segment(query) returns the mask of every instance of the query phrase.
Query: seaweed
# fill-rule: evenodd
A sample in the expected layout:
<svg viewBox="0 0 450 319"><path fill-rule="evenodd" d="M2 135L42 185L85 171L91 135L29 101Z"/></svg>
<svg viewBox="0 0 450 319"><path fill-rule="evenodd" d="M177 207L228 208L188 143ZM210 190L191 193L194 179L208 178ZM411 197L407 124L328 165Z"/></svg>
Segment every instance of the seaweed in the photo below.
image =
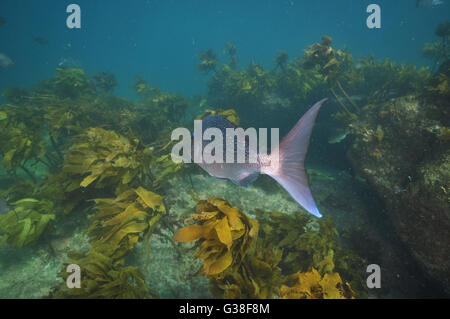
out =
<svg viewBox="0 0 450 319"><path fill-rule="evenodd" d="M39 200L32 198L23 198L12 204L14 208L5 215L0 216L0 244L8 244L13 246L19 248L36 243L44 232L47 230L51 222L55 220L55 215L49 213L53 208L53 203L47 200Z"/></svg>
<svg viewBox="0 0 450 319"><path fill-rule="evenodd" d="M131 140L113 131L106 130L99 128L91 128L76 138L69 150L65 160L62 172L70 177L71 183L66 187L66 191L70 192L78 188L86 188L88 187L103 188L109 185L116 185L116 191L120 192L120 190L132 185L135 180L145 181L149 176L150 153L144 149L138 140Z"/></svg>
<svg viewBox="0 0 450 319"><path fill-rule="evenodd" d="M106 72L98 72L92 75L95 82L95 86L101 90L102 91L107 93L111 93L118 84L114 74Z"/></svg>
<svg viewBox="0 0 450 319"><path fill-rule="evenodd" d="M63 98L77 98L83 95L95 95L95 87L92 81L85 73L84 69L74 68L58 68L53 84L56 95Z"/></svg>
<svg viewBox="0 0 450 319"><path fill-rule="evenodd" d="M218 62L217 56L212 49L210 49L201 52L197 54L201 62L196 67L196 68L199 72L208 73L215 70L216 67Z"/></svg>
<svg viewBox="0 0 450 319"><path fill-rule="evenodd" d="M229 42L228 41L225 45L225 52L228 56L229 60L228 63L229 67L233 70L236 70L238 65L237 50L236 46Z"/></svg>
<svg viewBox="0 0 450 319"><path fill-rule="evenodd" d="M272 246L263 246L261 242L257 242L252 247L242 263L225 271L223 275L210 279L211 285L211 290L214 296L219 298L234 299L263 299L274 298L279 295L279 289L281 284L284 280L278 265L282 256L282 251Z"/></svg>
<svg viewBox="0 0 450 319"><path fill-rule="evenodd" d="M288 52L284 51L279 51L275 59L275 68L278 68L283 71L286 69L287 64L289 57Z"/></svg>
<svg viewBox="0 0 450 319"><path fill-rule="evenodd" d="M358 296L365 296L366 292L363 278L360 272L355 272L354 269L364 269L364 260L356 254L341 247L339 243L339 235L330 218L324 220L312 218L304 214L298 213L291 215L284 214L276 212L264 212L256 210L257 217L261 225L259 239L263 241L266 245L272 244L276 247L283 250L283 256L279 265L285 275L294 273L299 270L304 272L309 271L314 268L321 274L331 273L337 271L344 279L349 281L354 288Z"/></svg>
<svg viewBox="0 0 450 319"><path fill-rule="evenodd" d="M248 217L235 207L233 207L223 199L212 197L206 200L198 201L196 208L197 214L193 214L186 221L194 220L196 224L187 226L177 231L174 236L174 240L178 242L188 242L198 240L195 246L199 248L195 257L203 260L203 273L207 276L216 276L222 273L229 268L241 263L248 251L252 240L256 238L258 230L258 225L256 221Z"/></svg>
<svg viewBox="0 0 450 319"><path fill-rule="evenodd" d="M83 281L81 289L70 289L64 284L55 289L49 296L55 298L147 298L150 292L155 297L155 293L147 291L144 275L134 266L125 266L124 258L134 247L138 240L145 240L147 249L147 263L148 261L148 242L153 231L165 210L162 197L141 187L135 189L128 189L114 198L99 198L94 200L96 212L92 219L92 223L87 230L91 238L91 248L87 254L70 253L71 264L77 264L82 270ZM68 276L68 272L63 271L58 275L66 281Z"/></svg>
<svg viewBox="0 0 450 319"><path fill-rule="evenodd" d="M42 159L47 152L42 141L42 124L40 120L40 116L34 111L27 107L26 109L4 108L0 113L0 153L3 157L2 164L6 170L11 174L16 174L16 170L20 168L26 173L31 180L36 181L35 177L26 165L30 162L33 166L39 161L51 166ZM28 110L29 114L24 114ZM31 117L36 114L35 118Z"/></svg>
<svg viewBox="0 0 450 319"><path fill-rule="evenodd" d="M81 270L82 281L80 289L69 289L65 283L53 291L49 297L54 298L94 299L125 299L136 298L143 299L148 297L148 292L145 283L144 275L136 268L131 266L123 267L114 263L111 257L106 256L100 252L91 250L86 254L69 254L72 258L71 263L79 266ZM65 271L67 265L59 275L65 282L70 274Z"/></svg>
<svg viewBox="0 0 450 319"><path fill-rule="evenodd" d="M166 154L157 158L152 164L153 174L155 177L152 184L153 189L157 190L163 187L169 180L182 172L187 166L183 162L179 163L175 163L171 158L171 154Z"/></svg>
<svg viewBox="0 0 450 319"><path fill-rule="evenodd" d="M92 223L87 230L92 238L92 249L100 251L105 255L112 258L114 262L122 259L128 252L132 250L137 242L144 233L147 241L148 241L154 229L165 210L162 201L162 197L139 186L137 189L129 189L120 194L115 198L104 198L94 199L95 205L97 212L92 218Z"/></svg>
<svg viewBox="0 0 450 319"><path fill-rule="evenodd" d="M362 278L349 272L349 266L356 267L361 260L353 254L344 250L338 245L336 237L338 235L330 220L317 222L305 215L299 214L294 217L277 213L269 213L257 212L260 222L249 218L237 208L222 199L212 197L205 201L199 201L196 208L198 214L192 214L188 220L193 220L197 223L181 228L174 236L175 241L186 242L198 240L193 248L199 248L194 256L203 260L202 272L210 280L213 296L221 298L274 298L278 296L285 298L350 298L354 296L349 284L342 282L340 274L344 274L358 289L358 293L362 295ZM283 274L298 270L299 264L302 271L310 271L310 273L296 272L296 278L314 276L313 290L303 291L301 297L297 292L302 289L303 282L294 282L294 287L280 286L283 282L292 281L293 276L283 278ZM259 223L261 227L258 235Z"/></svg>
<svg viewBox="0 0 450 319"><path fill-rule="evenodd" d="M280 295L282 299L354 299L354 294L347 282L343 283L341 278L338 273L327 273L321 276L314 268L309 272L298 272L295 274L287 277L286 281L291 285L289 286L283 285L280 289Z"/></svg>

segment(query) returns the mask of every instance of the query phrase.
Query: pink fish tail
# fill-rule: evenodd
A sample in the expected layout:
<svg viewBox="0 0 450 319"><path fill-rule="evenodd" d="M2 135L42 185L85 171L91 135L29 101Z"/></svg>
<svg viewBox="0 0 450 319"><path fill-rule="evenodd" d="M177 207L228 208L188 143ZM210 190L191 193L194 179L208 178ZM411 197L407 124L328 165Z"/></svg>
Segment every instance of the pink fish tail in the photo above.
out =
<svg viewBox="0 0 450 319"><path fill-rule="evenodd" d="M328 99L323 99L310 108L283 139L277 148L271 152L271 162L273 158L278 152L278 161L272 164L268 167L262 167L261 172L267 174L273 178L286 189L291 196L305 209L310 213L317 217L322 217L317 207L310 189L308 176L307 176L304 164L308 149L312 132L319 110Z"/></svg>

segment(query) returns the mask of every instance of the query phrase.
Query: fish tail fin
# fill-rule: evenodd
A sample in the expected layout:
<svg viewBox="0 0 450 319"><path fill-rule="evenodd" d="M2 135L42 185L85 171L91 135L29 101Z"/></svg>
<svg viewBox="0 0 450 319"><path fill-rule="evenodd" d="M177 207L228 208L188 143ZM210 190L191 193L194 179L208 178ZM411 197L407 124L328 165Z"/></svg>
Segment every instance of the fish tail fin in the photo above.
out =
<svg viewBox="0 0 450 319"><path fill-rule="evenodd" d="M273 159L272 157L278 154L278 162L274 165L262 168L261 172L267 174L273 178L286 189L293 198L305 209L310 213L319 218L322 216L319 211L316 205L309 186L309 180L304 165L313 128L317 116L320 109L327 99L323 99L310 108L302 117L286 136L283 138L275 152L271 151L271 162Z"/></svg>

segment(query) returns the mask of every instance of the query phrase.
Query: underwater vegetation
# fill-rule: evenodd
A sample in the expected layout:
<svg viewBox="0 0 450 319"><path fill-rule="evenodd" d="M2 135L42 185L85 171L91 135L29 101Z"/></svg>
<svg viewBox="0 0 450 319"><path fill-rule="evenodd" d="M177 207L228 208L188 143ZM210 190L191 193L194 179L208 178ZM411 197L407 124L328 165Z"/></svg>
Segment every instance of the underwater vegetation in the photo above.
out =
<svg viewBox="0 0 450 319"><path fill-rule="evenodd" d="M225 44L225 48L224 52L228 55L229 59L228 64L230 67L230 68L234 70L237 69L238 63L237 50L236 46L229 42L228 42Z"/></svg>
<svg viewBox="0 0 450 319"><path fill-rule="evenodd" d="M316 221L304 214L286 215L274 212L270 214L259 212L263 218L258 221L248 217L236 207L232 207L229 203L222 199L212 197L206 200L198 201L196 211L186 222L193 220L195 224L183 227L175 233L174 238L176 242L185 242L196 241L194 249L198 249L194 257L203 260L202 272L210 279L213 296L224 298L273 298L277 296L284 298L352 298L353 294L349 283L343 283L339 274L333 271L340 269L349 276L351 262L363 262L360 258L345 251L339 246L336 239L337 233L330 221L317 223ZM290 276L283 278L287 274L298 273L295 275L310 277L308 270L319 277L313 283L301 283L306 287L310 284L314 292L294 294L300 287L288 288L281 283L292 280ZM350 275L357 287L362 289L362 277ZM320 267L321 276L313 267ZM335 267L335 262L340 265Z"/></svg>
<svg viewBox="0 0 450 319"><path fill-rule="evenodd" d="M162 201L162 197L141 187L135 189L129 189L120 194L115 198L94 199L95 204L95 208L97 212L91 219L92 223L87 230L92 237L93 241L92 249L99 251L112 258L115 263L126 255L132 249L136 243L144 233L148 241L155 227L165 210Z"/></svg>
<svg viewBox="0 0 450 319"><path fill-rule="evenodd" d="M203 259L203 272L207 275L217 275L223 272L232 265L240 263L247 253L252 240L257 234L258 225L257 222L249 218L235 207L231 207L227 202L222 199L216 198L211 198L206 201L200 201L196 208L197 214L191 215L191 219L198 223L197 224L184 227L177 232L174 236L175 241L180 242L188 242L200 239L197 243L199 250L194 257Z"/></svg>
<svg viewBox="0 0 450 319"><path fill-rule="evenodd" d="M352 57L347 51L335 50L331 47L332 41L331 37L323 35L321 43L316 43L308 47L305 51L305 57L304 66L307 68L318 68L318 72L322 75L325 81L327 81L330 90L338 103L349 116L355 115L351 112L358 112L358 107L343 88L339 80L344 70L351 62ZM352 111L340 100L335 91L336 88L340 89L340 93L344 95L346 100L353 107Z"/></svg>
<svg viewBox="0 0 450 319"><path fill-rule="evenodd" d="M82 272L83 283L87 283L80 289L68 289L66 285L62 285L60 290L53 291L50 297L59 299L63 298L96 299L101 299L105 298L112 299L140 299L147 298L148 294L145 283L145 279L142 273L136 268L131 266L125 267L118 266L113 263L112 258L106 256L96 251L91 251L87 254L69 254L72 258L72 263L79 265ZM61 272L60 276L66 281L69 274L65 269Z"/></svg>
<svg viewBox="0 0 450 319"><path fill-rule="evenodd" d="M432 43L426 43L422 50L424 57L428 58L433 60L435 68L441 64L447 63L450 59L450 22L447 21L438 25L435 30L435 35L442 39Z"/></svg>
<svg viewBox="0 0 450 319"><path fill-rule="evenodd" d="M449 148L448 129L450 125L448 115L449 99L413 95L398 98L382 103L366 104L359 119L359 123L352 126L354 137L347 155L357 173L364 177L386 206L388 214L398 234L424 271L448 292L449 288L448 241L447 233L450 222L448 214L450 203L448 193L449 171Z"/></svg>
<svg viewBox="0 0 450 319"><path fill-rule="evenodd" d="M18 249L27 246L40 244L41 239L61 236L61 227L68 214L78 214L91 222L84 232L90 236L90 250L86 253L71 252L66 258L67 264L75 263L81 266L85 280L81 289L70 290L63 283L49 295L55 298L142 298L156 295L146 286L143 274L136 267L126 265L124 257L141 241L147 243L164 213L163 197L155 193L163 189L169 178L180 172L183 166L172 162L169 155L168 135L153 135L160 128L170 129L169 124L180 126L179 120L188 104L188 100L175 94L163 92L157 88L151 89L145 81L138 82L141 101L137 103L111 95L115 83L114 76L106 73L97 73L91 78L82 69L70 68L59 68L53 78L43 81L31 89L15 88L4 90L4 103L0 105L0 121L2 141L0 145L2 165L13 184L0 192L13 209L0 216L0 243ZM68 274L64 268L59 276L66 281Z"/></svg>
<svg viewBox="0 0 450 319"><path fill-rule="evenodd" d="M218 60L217 56L214 52L214 51L210 49L201 52L197 55L199 58L201 62L197 65L196 69L201 72L207 73L215 70L216 66L217 66ZM229 53L234 55L235 49L235 47L230 44L228 50ZM237 63L237 61L235 62L231 61L229 62Z"/></svg>
<svg viewBox="0 0 450 319"><path fill-rule="evenodd" d="M67 186L66 191L69 192L80 187L85 188L92 184L96 188L103 188L109 185L118 185L116 192L132 183L134 179L144 179L149 176L150 152L146 150L140 145L138 140L130 140L112 131L108 131L100 128L91 128L84 133L76 137L66 156L62 172L70 176L72 183Z"/></svg>
<svg viewBox="0 0 450 319"><path fill-rule="evenodd" d="M300 272L290 276L286 280L291 286L283 285L280 290L281 299L348 299L353 298L353 293L348 283L343 283L338 273L330 274L326 273L323 277L313 268L311 272L303 273Z"/></svg>
<svg viewBox="0 0 450 319"><path fill-rule="evenodd" d="M133 91L139 96L140 100L135 109L136 113L132 113L137 118L132 120L132 124L138 126L134 129L139 131L144 143L154 143L165 138L165 145L169 141L170 133L172 129L179 126L189 105L189 100L175 93L163 93L158 87L149 85L146 81L139 77L136 77Z"/></svg>
<svg viewBox="0 0 450 319"><path fill-rule="evenodd" d="M165 211L162 201L162 197L143 188L129 189L120 194L115 198L100 198L94 200L96 213L91 219L92 223L87 230L91 237L92 246L87 254L70 253L71 263L81 267L84 280L81 289L69 289L64 284L50 295L54 298L145 298L149 296L143 274L134 266L124 266L124 258L134 247L138 240L146 240L147 245L154 228ZM68 275L67 271L62 271L60 275L66 282Z"/></svg>
<svg viewBox="0 0 450 319"><path fill-rule="evenodd" d="M279 123L270 122L271 126L280 125L292 118L296 118L301 110L306 111L306 106L322 98L326 91L331 93L339 108L335 113L335 117L341 121L344 126L357 119L359 113L362 106L356 104L387 100L391 98L405 94L417 94L424 93L432 75L424 68L417 69L414 65L402 65L388 59L378 60L373 56L354 58L348 49L336 49L332 47L332 39L328 36L322 36L322 42L311 44L301 55L290 58L287 52L281 50L274 59L274 69L268 69L255 62L242 69L231 67L229 62L221 64L214 58L214 68L209 69L210 77L208 83L207 103L217 109L227 109L231 108L239 110L239 115L243 120L244 126L269 125L268 119L277 119ZM354 97L362 97L357 103Z"/></svg>
<svg viewBox="0 0 450 319"><path fill-rule="evenodd" d="M245 211L216 196L197 201L195 211L180 229L183 218L175 210L185 204L178 198L168 198L169 180L176 176L190 177L193 168L172 162L170 156L172 128L189 125L188 109L193 109L192 118L200 119L212 114L222 115L238 126L281 127L329 92L334 98L333 122L337 118L349 137L346 152L353 168L382 199L398 233L424 271L435 279L448 278L448 218L450 158L448 144L450 140L448 37L448 22L437 27L436 34L441 40L424 48L424 54L436 62L436 72L397 63L388 59L378 60L373 56L354 58L349 50L333 48L331 37L326 36L297 55L281 51L276 55L272 69L255 62L240 69L238 63L237 47L230 43L225 44L226 63L220 63L218 56L210 49L199 53L199 71L209 76L207 97L199 97L199 106L189 99L173 92L166 92L137 76L132 90L138 96L135 101L113 95L117 82L113 74L100 72L90 75L80 68L58 68L54 76L29 89L17 87L4 90L0 111L0 153L2 170L0 194L13 209L0 216L0 245L20 250L28 246L47 244L47 239L64 237L66 221L73 215L89 238L89 250L71 252L63 257L65 265L59 275L62 283L47 297L60 298L140 298L157 297L157 291L152 291L142 271L129 258L139 245L145 246L148 264L149 241L156 234L168 239L182 259L184 247L195 250L194 258L202 263L197 275L208 278L212 295L218 298L367 298L364 273L367 261L354 252L343 247L338 233L331 219L316 219L301 212L289 215L282 212ZM64 282L68 277L66 266L74 263L80 265L84 279L81 289L67 289ZM439 283L448 290L448 279ZM196 192L191 180L192 189L185 189L186 193Z"/></svg>
<svg viewBox="0 0 450 319"><path fill-rule="evenodd" d="M53 208L53 203L46 200L39 200L32 198L24 198L13 203L12 202L13 210L8 211L8 214L0 216L0 246L3 244L8 244L18 248L35 243L50 224L55 219L55 215L50 213Z"/></svg>
<svg viewBox="0 0 450 319"><path fill-rule="evenodd" d="M118 84L114 75L115 74L104 72L98 72L93 75L93 78L95 82L95 86L101 90L107 93L111 93Z"/></svg>

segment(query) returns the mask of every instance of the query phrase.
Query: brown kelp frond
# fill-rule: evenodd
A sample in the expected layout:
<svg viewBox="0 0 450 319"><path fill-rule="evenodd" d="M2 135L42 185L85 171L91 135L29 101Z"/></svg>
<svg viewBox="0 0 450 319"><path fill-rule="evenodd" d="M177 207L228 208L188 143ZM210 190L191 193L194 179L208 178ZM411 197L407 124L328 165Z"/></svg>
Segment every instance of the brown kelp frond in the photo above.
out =
<svg viewBox="0 0 450 319"><path fill-rule="evenodd" d="M148 254L148 242L154 229L165 210L161 196L147 190L142 187L135 189L127 189L115 198L103 198L95 199L96 214L92 218L92 223L88 229L91 239L92 246L87 254L71 254L71 263L79 266L82 272L82 278L81 289L68 289L65 283L53 291L50 297L57 298L147 298L149 293L146 287L144 276L137 268L130 266L124 266L125 262L124 258L134 247L137 242L141 239L145 240ZM59 276L66 281L69 275L64 269Z"/></svg>
<svg viewBox="0 0 450 319"><path fill-rule="evenodd" d="M321 274L337 272L351 283L359 296L366 296L366 290L364 284L364 279L361 275L350 270L360 267L364 267L364 260L360 257L352 252L343 248L339 243L339 235L330 218L324 220L320 219L316 219L300 213L289 215L276 212L267 213L269 212L256 211L258 219L261 225L259 239L266 245L273 245L278 248L283 250L283 256L279 264L284 274L291 274L298 271L310 271L312 267Z"/></svg>
<svg viewBox="0 0 450 319"><path fill-rule="evenodd" d="M219 298L246 299L265 299L274 298L279 295L279 288L283 280L281 270L278 265L282 257L282 251L272 246L263 246L261 242L258 242L253 245L242 263L226 270L222 276L218 276L210 279L211 284L211 288L213 295Z"/></svg>
<svg viewBox="0 0 450 319"><path fill-rule="evenodd" d="M216 66L217 66L218 60L217 56L212 49L210 49L201 52L197 54L200 60L200 64L197 65L197 70L201 72L207 73L215 70Z"/></svg>
<svg viewBox="0 0 450 319"><path fill-rule="evenodd" d="M171 154L166 154L159 157L154 161L152 163L152 167L153 175L156 176L153 181L152 185L154 190L158 190L172 178L181 173L186 166L183 162L175 163L171 158Z"/></svg>
<svg viewBox="0 0 450 319"><path fill-rule="evenodd" d="M45 231L51 222L55 219L55 215L50 213L53 209L53 203L46 200L39 200L32 198L24 198L12 204L13 208L5 215L0 215L0 245L5 243L13 246L19 248L35 243Z"/></svg>
<svg viewBox="0 0 450 319"><path fill-rule="evenodd" d="M203 260L203 271L206 276L214 276L219 275L230 267L240 264L247 253L253 240L256 239L258 230L258 223L254 220L248 217L237 208L232 206L224 200L219 198L212 197L206 200L199 201L196 207L197 214L192 214L187 221L192 220L197 223L180 229L174 236L175 241L182 242L187 242L199 240L195 245L199 248L195 257Z"/></svg>
<svg viewBox="0 0 450 319"><path fill-rule="evenodd" d="M280 289L280 297L283 299L354 299L354 294L347 282L343 283L339 273L327 273L322 276L313 268L311 272L298 272L294 275L288 276L286 280L289 284L289 286L283 285Z"/></svg>
<svg viewBox="0 0 450 319"><path fill-rule="evenodd" d="M49 296L53 298L69 298L92 299L134 299L138 298L140 299L148 297L144 276L139 269L131 266L123 267L114 263L112 258L96 250L92 250L85 254L71 254L72 258L71 263L79 266L81 270L81 288L68 288L66 282L70 274L65 268L59 275L65 282Z"/></svg>
<svg viewBox="0 0 450 319"><path fill-rule="evenodd" d="M354 294L349 284L342 282L339 271L348 275L343 263L347 264L352 262L349 254L343 252L336 240L337 233L329 220L324 222L311 219L307 215L299 214L292 216L275 213L270 214L259 212L262 227L259 231L262 237L258 237L258 223L222 199L211 198L197 203L197 214L192 214L188 220L195 220L195 224L180 229L174 236L175 241L186 242L198 240L195 246L198 250L194 256L203 260L203 272L210 281L212 294L219 298L256 298L260 299L280 297L285 298L353 298ZM297 271L300 264L301 271L284 279L283 272L291 274L290 269ZM292 282L293 287L282 286L282 282ZM357 277L351 277L359 287ZM318 272L315 267L321 268ZM312 270L310 273L301 273ZM298 278L302 279L299 283Z"/></svg>
<svg viewBox="0 0 450 319"><path fill-rule="evenodd" d="M149 174L149 169L150 157L148 152L140 145L138 141L131 140L113 131L110 131L99 128L91 128L77 138L75 143L71 146L65 160L63 169L63 173L67 174L72 177L73 181L67 190L69 192L79 187L86 188L90 186L97 188L105 187L107 185L117 185L116 189L119 191L137 179L144 180Z"/></svg>
<svg viewBox="0 0 450 319"><path fill-rule="evenodd" d="M87 229L92 238L93 248L112 258L115 261L120 259L133 249L138 240L144 236L148 240L154 228L165 211L162 201L162 197L139 186L137 189L129 189L120 194L115 198L94 199L97 212L92 218L92 225Z"/></svg>

